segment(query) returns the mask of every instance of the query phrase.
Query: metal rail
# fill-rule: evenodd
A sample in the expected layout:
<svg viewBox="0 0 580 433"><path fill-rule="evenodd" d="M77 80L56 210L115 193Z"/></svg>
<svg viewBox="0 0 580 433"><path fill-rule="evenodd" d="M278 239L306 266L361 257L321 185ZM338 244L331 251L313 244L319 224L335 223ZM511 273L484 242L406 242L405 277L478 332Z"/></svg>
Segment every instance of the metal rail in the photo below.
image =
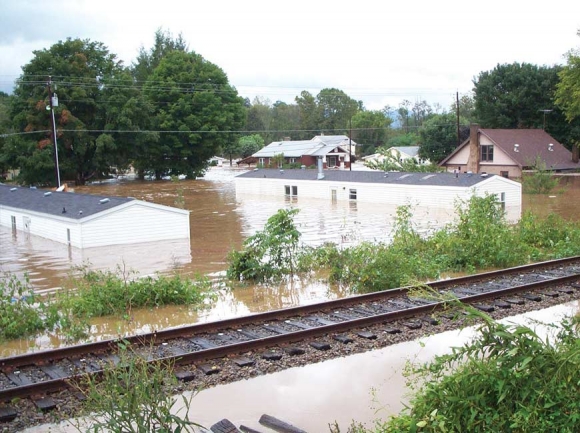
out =
<svg viewBox="0 0 580 433"><path fill-rule="evenodd" d="M186 365L256 350L280 346L355 329L365 328L372 325L431 314L447 305L448 301L440 301L431 303L344 321L261 338L199 350L179 355L156 358L154 362L164 362L179 365ZM249 325L326 311L358 304L367 304L393 298L406 293L413 287L406 287L389 291L357 296L301 307L296 307L237 318L173 329L123 339L132 343L144 345L166 340L227 329L236 329ZM51 361L110 351L116 352L118 340L110 340L103 342L86 344L13 357L0 360L0 370L5 372L31 365L41 365ZM439 291L479 281L491 280L500 277L568 265L580 261L580 256L566 259L546 262L441 281L427 284L431 289ZM466 303L475 303L488 299L501 297L552 286L563 285L580 280L580 274L574 273L565 276L540 280L532 283L509 287L461 297L460 301ZM37 383L0 390L0 401L8 401L13 399L45 394L65 389L70 386L70 382L79 380L87 373L64 378L42 381ZM101 370L89 374L100 374Z"/></svg>

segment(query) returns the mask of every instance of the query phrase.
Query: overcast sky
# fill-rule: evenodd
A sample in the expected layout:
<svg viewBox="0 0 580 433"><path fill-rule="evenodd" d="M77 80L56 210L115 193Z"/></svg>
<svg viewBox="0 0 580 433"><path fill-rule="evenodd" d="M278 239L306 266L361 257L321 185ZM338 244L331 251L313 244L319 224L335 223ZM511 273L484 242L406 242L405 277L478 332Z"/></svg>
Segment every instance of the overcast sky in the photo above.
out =
<svg viewBox="0 0 580 433"><path fill-rule="evenodd" d="M180 32L192 50L223 69L241 96L252 98L257 96L291 103L303 89L315 95L322 89L334 87L363 102L368 109L379 109L388 104L396 107L403 99L422 100L448 108L454 100L455 92L466 93L471 91L473 77L502 63L525 62L541 65L564 64L567 50L580 47L580 2L576 0L529 1L513 0L462 1L456 0L425 0L405 1L361 0L348 2L305 0L279 1L265 0L207 1L59 0L0 0L0 90L10 92L24 65L32 59L34 50L41 50L69 37L102 42L128 66L134 60L140 47L151 48L155 30L161 28L177 36Z"/></svg>

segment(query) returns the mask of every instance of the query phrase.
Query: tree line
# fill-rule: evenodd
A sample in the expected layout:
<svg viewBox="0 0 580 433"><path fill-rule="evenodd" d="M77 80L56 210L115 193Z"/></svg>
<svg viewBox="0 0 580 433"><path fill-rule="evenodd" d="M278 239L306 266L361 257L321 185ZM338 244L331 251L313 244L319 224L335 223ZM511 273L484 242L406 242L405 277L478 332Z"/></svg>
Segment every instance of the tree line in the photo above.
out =
<svg viewBox="0 0 580 433"><path fill-rule="evenodd" d="M184 40L160 29L155 33L153 47L141 48L135 61L127 67L100 42L77 39L60 41L47 49L35 51L33 59L22 68L23 72L11 95L0 93L0 174L17 168L19 182L27 184L55 184L55 161L48 82L59 99L54 111L61 177L81 184L127 170L131 165L142 178L184 174L190 177L203 173L211 156L221 155L230 159L248 156L270 142L284 139L307 140L316 135L347 134L360 145L361 156L394 146L420 145L420 157L437 163L468 137L469 124L475 122L486 128L543 128L569 149L580 142L580 104L576 96L580 90L580 54L578 50L568 52L568 65L540 66L526 63L498 64L493 70L481 72L473 81L473 92L459 97L450 107L432 106L424 100L404 100L396 107L386 106L380 110L366 110L362 101L354 99L340 89L325 88L315 95L303 90L291 104L257 97L252 101L241 97L222 69L188 48Z"/></svg>

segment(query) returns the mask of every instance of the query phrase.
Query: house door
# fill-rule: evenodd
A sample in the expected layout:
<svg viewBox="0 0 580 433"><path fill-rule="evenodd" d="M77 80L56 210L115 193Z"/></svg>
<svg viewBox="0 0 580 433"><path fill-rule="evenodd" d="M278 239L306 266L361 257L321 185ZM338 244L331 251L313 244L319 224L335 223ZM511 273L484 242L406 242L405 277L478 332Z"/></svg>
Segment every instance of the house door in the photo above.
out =
<svg viewBox="0 0 580 433"><path fill-rule="evenodd" d="M337 201L337 190L333 188L332 190L331 188L331 199L332 203L336 203Z"/></svg>

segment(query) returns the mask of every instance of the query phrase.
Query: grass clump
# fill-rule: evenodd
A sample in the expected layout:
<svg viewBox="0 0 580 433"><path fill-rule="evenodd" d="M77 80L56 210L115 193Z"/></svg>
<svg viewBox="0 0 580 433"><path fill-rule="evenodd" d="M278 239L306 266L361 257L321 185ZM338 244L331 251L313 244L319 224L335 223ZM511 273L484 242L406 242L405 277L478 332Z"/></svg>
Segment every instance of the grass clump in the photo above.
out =
<svg viewBox="0 0 580 433"><path fill-rule="evenodd" d="M578 333L578 318L565 319L559 327L549 325L558 331L553 338L540 338L532 328L521 325L502 324L477 311L469 311L469 315L483 321L477 337L461 347L453 348L452 353L438 356L432 361L422 365L412 367L408 372L409 381L418 385L408 407L400 414L385 421L377 421L375 426L369 429L355 424L348 430L353 433L378 432L540 432L544 431L571 432L580 431L580 409L578 372L580 368L580 341Z"/></svg>
<svg viewBox="0 0 580 433"><path fill-rule="evenodd" d="M156 277L132 278L128 273L93 270L86 266L74 268L66 287L45 297L34 294L26 276L22 282L14 275L9 274L0 279L0 341L34 336L44 332L57 330L69 341L78 341L88 336L91 318L112 315L129 319L134 308L151 308L169 305L187 305L199 308L215 297L212 281L205 277L198 277L194 279L185 278L177 274L169 276L157 275Z"/></svg>
<svg viewBox="0 0 580 433"><path fill-rule="evenodd" d="M22 281L18 280L15 275L5 274L0 280L0 341L1 341L36 335L45 328L44 321L39 308L37 305L38 300L30 285L27 277Z"/></svg>
<svg viewBox="0 0 580 433"><path fill-rule="evenodd" d="M187 398L181 395L183 418L175 408L178 401L170 392L178 385L172 364L163 364L159 361L150 363L132 351L128 343L124 342L119 345L119 363L106 365L100 377L87 375L79 389L86 397L85 406L88 416L86 420L70 422L81 432L90 432L94 433L107 432L148 433L152 432L165 433L178 433L193 432L195 427L202 427L198 424L188 419L188 413L193 396Z"/></svg>

